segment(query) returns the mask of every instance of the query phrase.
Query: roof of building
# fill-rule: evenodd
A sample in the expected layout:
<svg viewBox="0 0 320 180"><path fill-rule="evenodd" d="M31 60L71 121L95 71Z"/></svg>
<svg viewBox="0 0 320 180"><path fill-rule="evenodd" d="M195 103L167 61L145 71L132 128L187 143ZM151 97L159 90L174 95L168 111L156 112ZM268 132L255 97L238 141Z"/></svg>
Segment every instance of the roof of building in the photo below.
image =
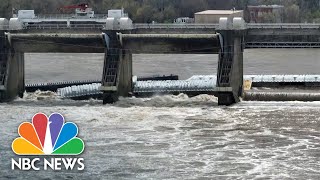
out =
<svg viewBox="0 0 320 180"><path fill-rule="evenodd" d="M232 10L205 10L207 11L198 12L194 14L205 14L220 15L226 15L226 14L228 15L236 13L240 13L244 11L240 10L234 10L236 11Z"/></svg>

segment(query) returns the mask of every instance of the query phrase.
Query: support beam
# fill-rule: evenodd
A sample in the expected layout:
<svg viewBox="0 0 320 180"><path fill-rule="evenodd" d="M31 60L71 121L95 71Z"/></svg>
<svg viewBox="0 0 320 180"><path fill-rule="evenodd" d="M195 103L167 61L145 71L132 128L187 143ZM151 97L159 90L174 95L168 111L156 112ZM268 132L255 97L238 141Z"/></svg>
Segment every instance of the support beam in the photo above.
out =
<svg viewBox="0 0 320 180"><path fill-rule="evenodd" d="M118 33L118 38L122 46L129 50L134 54L218 54L219 50L219 46L218 35L214 33L215 34L124 34Z"/></svg>
<svg viewBox="0 0 320 180"><path fill-rule="evenodd" d="M87 34L59 33L61 34L53 33L6 33L7 37L12 47L13 48L21 52L32 52L41 53L54 52L77 53L104 53L104 43L102 34L97 33L93 34Z"/></svg>

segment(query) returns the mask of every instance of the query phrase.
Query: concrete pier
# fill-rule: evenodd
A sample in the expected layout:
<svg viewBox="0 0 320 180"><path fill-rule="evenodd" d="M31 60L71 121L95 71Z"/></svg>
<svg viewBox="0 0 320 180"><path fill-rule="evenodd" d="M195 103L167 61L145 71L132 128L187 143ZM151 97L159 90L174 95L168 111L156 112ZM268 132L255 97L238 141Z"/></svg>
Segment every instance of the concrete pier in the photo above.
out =
<svg viewBox="0 0 320 180"><path fill-rule="evenodd" d="M242 96L243 87L243 50L242 45L243 41L241 36L239 36L232 31L225 31L221 32L224 40L224 44L221 52L219 56L218 68L217 81L217 86L219 105L231 105L240 101L240 97Z"/></svg>
<svg viewBox="0 0 320 180"><path fill-rule="evenodd" d="M235 103L239 102L243 92L243 62L244 40L244 35L245 29L244 22L240 22L243 20L234 18L232 24L229 19L225 19L221 18L220 21L220 29L219 33L221 34L220 39L222 47L219 55L217 80L218 102L219 105L231 105Z"/></svg>
<svg viewBox="0 0 320 180"><path fill-rule="evenodd" d="M128 97L132 91L133 87L132 86L132 53L130 49L126 49L120 42L115 32L108 32L104 34L105 46L105 56L103 72L102 79L102 85L100 89L103 93L103 104L109 103L113 103L118 100L119 96Z"/></svg>
<svg viewBox="0 0 320 180"><path fill-rule="evenodd" d="M2 80L0 86L0 102L5 102L13 100L18 94L21 98L23 95L25 83L24 80L24 53L22 52L17 51L9 46L9 44L8 40L2 31L2 35L0 39L1 41L1 47L0 51L1 55L0 63L1 65L0 69L1 79Z"/></svg>

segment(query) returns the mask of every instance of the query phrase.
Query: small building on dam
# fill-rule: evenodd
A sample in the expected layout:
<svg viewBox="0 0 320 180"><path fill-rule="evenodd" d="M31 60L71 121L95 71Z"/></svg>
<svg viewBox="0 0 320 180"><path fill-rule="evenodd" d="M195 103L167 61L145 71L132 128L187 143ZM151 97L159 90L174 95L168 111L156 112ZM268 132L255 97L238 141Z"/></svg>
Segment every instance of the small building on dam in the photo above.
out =
<svg viewBox="0 0 320 180"><path fill-rule="evenodd" d="M200 24L218 24L221 17L227 17L232 19L234 17L242 17L242 19L244 15L243 10L208 10L204 11L195 13L195 23Z"/></svg>

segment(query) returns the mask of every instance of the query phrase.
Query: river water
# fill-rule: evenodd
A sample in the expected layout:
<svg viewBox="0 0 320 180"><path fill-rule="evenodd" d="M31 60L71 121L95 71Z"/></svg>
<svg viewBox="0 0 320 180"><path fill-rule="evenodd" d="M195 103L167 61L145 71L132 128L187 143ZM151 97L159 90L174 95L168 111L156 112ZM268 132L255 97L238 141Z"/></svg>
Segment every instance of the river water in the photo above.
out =
<svg viewBox="0 0 320 180"><path fill-rule="evenodd" d="M23 99L17 99L13 102L0 104L0 179L303 179L320 179L320 102L242 102L230 107L218 107L216 97L205 95L189 98L182 94L175 96L157 96L150 98L139 99L133 98L122 98L116 104L103 106L101 101L95 100L81 101L61 100L54 93L48 92L27 93ZM81 172L73 171L11 171L11 158L16 158L11 149L11 143L18 136L17 129L20 123L24 121L31 121L32 116L38 112L43 112L49 115L54 112L59 112L65 116L66 121L75 122L79 128L79 137L84 140L86 148L83 154L79 156L85 159L85 170ZM50 82L55 81L93 79L100 79L102 68L102 55L98 54L81 55L75 54L26 54L26 83ZM320 51L310 49L258 49L245 51L245 74L319 74L320 60ZM215 74L217 63L217 55L134 55L134 75L177 74L184 79L196 74Z"/></svg>

